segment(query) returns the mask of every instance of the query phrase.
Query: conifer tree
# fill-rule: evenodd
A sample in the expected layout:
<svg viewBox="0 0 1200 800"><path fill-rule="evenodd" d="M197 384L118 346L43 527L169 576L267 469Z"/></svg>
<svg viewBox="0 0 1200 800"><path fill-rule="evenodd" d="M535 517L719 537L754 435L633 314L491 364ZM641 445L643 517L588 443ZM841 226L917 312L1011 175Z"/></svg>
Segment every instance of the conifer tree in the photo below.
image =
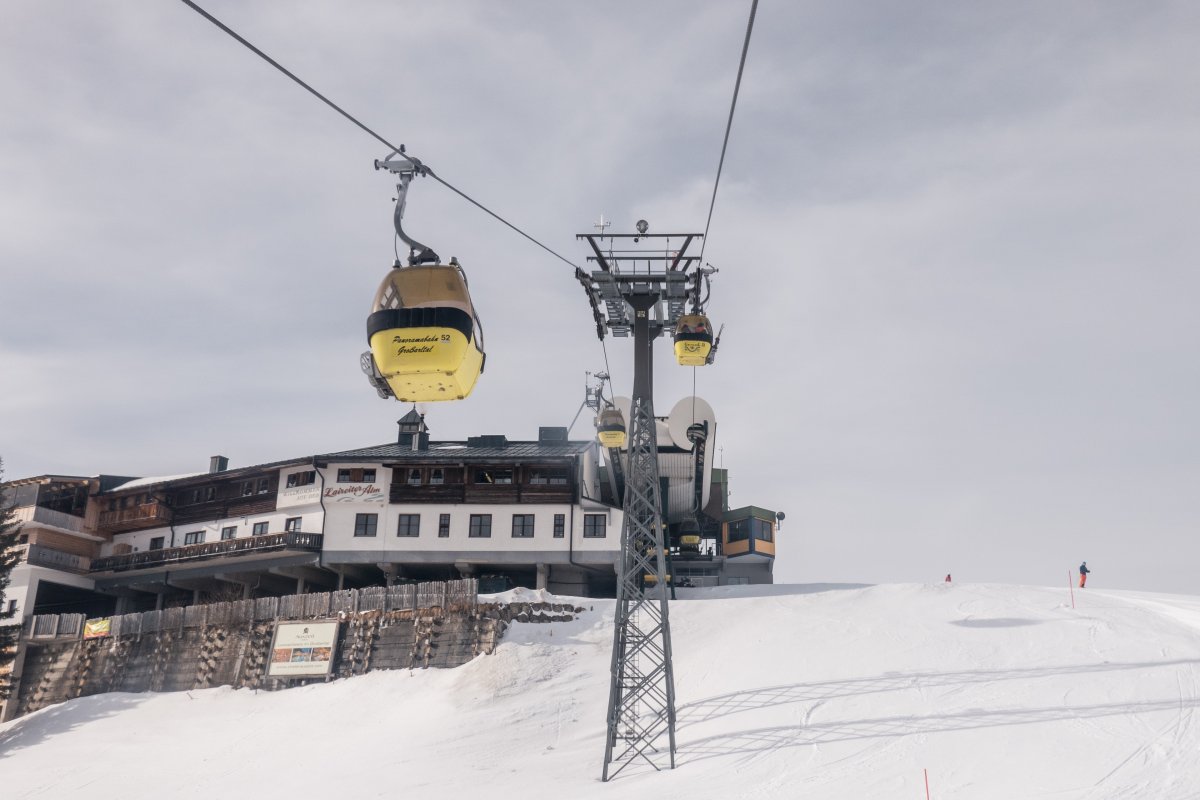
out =
<svg viewBox="0 0 1200 800"><path fill-rule="evenodd" d="M8 610L8 603L5 598L5 591L9 584L13 570L21 560L21 553L17 548L20 523L15 520L15 509L7 504L2 490L0 490L0 675L7 675L7 668L15 656L15 651L21 627L12 623L16 610ZM7 695L7 682L6 678L0 678L0 699ZM0 481L3 481L3 463L0 459Z"/></svg>

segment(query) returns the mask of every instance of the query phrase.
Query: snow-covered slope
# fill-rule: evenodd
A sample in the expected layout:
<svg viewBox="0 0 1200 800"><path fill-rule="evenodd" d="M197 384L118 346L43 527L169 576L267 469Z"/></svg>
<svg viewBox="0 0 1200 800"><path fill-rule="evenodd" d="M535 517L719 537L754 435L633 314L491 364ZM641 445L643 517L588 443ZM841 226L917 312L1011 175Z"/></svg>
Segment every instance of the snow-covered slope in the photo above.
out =
<svg viewBox="0 0 1200 800"><path fill-rule="evenodd" d="M497 652L455 670L381 673L273 694L215 689L188 693L96 696L53 707L0 727L0 797L15 798L207 798L382 797L743 798L923 798L926 768L933 798L1200 798L1200 724L1196 721L1200 673L1200 598L1098 591L1077 592L1073 611L1066 590L992 585L933 585L746 587L690 591L671 606L679 713L677 770L659 773L630 768L609 785L600 782L612 617L612 601L579 600L589 611L572 624L513 625Z"/></svg>

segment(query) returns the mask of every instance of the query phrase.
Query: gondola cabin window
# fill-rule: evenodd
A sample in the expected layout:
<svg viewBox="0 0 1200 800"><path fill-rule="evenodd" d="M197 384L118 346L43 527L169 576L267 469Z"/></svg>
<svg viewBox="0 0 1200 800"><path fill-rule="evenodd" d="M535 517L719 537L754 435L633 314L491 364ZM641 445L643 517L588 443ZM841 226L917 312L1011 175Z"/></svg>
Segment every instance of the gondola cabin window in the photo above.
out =
<svg viewBox="0 0 1200 800"><path fill-rule="evenodd" d="M342 483L374 483L376 480L376 470L373 468L348 468L346 469L338 469L337 476L337 482Z"/></svg>

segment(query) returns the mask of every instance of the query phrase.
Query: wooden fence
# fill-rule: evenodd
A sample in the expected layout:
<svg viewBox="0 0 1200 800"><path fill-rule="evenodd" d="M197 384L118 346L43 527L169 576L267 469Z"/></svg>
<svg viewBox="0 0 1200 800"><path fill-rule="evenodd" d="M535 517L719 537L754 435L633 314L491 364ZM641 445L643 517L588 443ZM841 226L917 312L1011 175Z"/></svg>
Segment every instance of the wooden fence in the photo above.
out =
<svg viewBox="0 0 1200 800"><path fill-rule="evenodd" d="M464 610L477 605L478 585L476 578L455 581L423 583L274 597L199 605L112 616L108 633L112 636L134 635L217 625L235 625L267 620L321 618L367 611L394 611L438 608ZM24 624L24 635L31 640L61 639L77 639L81 637L87 620L83 614L33 615Z"/></svg>

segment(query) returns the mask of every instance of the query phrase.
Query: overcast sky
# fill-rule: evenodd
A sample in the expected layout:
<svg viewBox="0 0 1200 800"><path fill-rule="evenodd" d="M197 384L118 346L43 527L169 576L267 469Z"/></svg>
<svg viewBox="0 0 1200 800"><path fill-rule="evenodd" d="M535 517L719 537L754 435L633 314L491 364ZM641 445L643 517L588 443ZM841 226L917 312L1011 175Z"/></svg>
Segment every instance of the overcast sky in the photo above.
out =
<svg viewBox="0 0 1200 800"><path fill-rule="evenodd" d="M839 3L762 0L705 258L718 268L709 315L726 326L717 365L695 371L696 392L714 406L734 504L784 510L777 581L991 581L1058 585L1086 558L1096 585L1196 593L1200 534L1200 275L1200 6L1192 2ZM391 441L404 406L378 399L357 367L373 292L392 262L391 179L371 167L387 151L180 3L163 0L6 0L0 43L0 441L9 479L45 473L154 475L201 471L218 452L238 466ZM603 213L622 232L644 217L657 232L703 230L749 2L207 2L210 11L451 182L579 264L587 253L574 239ZM539 425L567 425L583 400L584 373L605 368L587 303L570 269L428 179L412 187L406 221L412 235L464 263L486 332L488 368L468 401L426 407L435 439L488 433L532 439ZM659 341L655 391L659 414L692 391L693 370L676 366ZM617 393L630 393L631 353L627 340L608 340Z"/></svg>

